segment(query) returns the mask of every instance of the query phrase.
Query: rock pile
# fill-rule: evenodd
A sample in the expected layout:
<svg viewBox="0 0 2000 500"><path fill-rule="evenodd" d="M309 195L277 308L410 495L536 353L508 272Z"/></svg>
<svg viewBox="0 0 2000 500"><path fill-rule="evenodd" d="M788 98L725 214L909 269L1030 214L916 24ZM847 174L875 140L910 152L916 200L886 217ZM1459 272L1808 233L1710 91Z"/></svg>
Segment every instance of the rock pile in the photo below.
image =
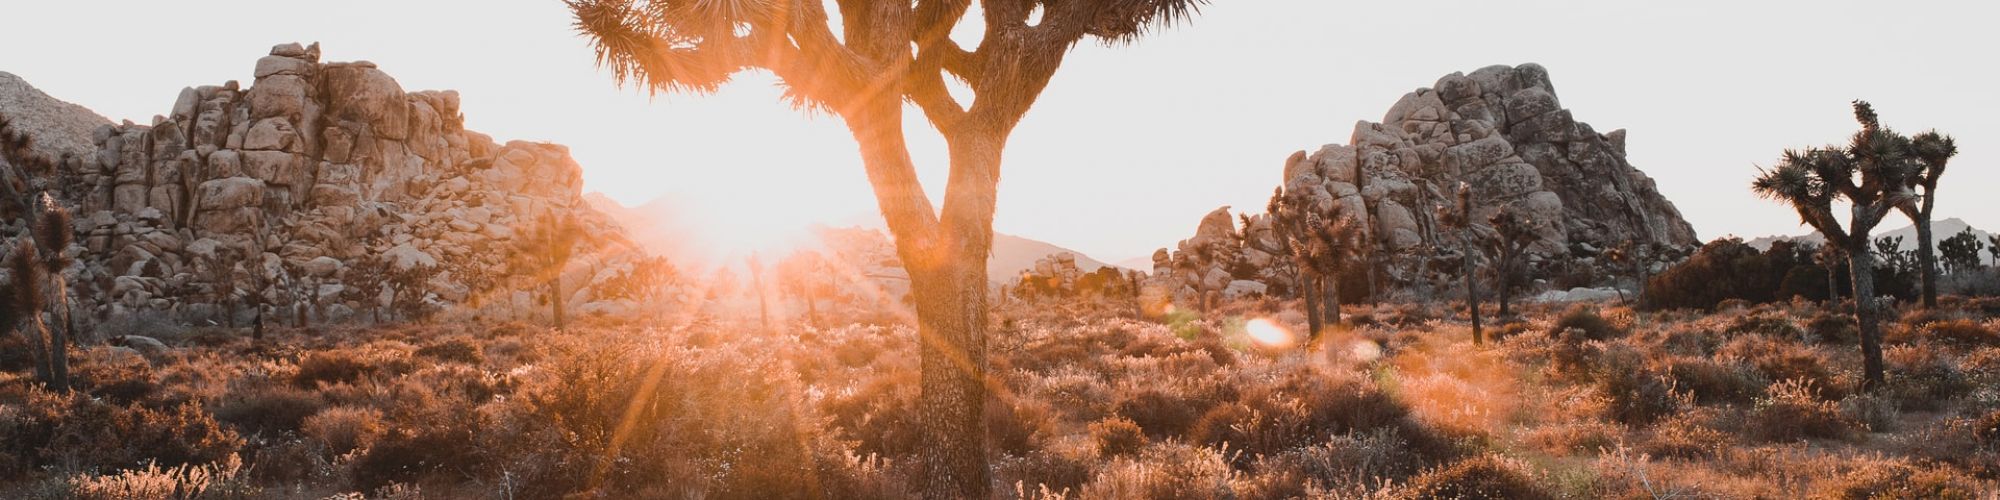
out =
<svg viewBox="0 0 2000 500"><path fill-rule="evenodd" d="M574 214L586 233L603 237L585 242L565 274L576 275L565 291L577 306L592 300L590 286L621 247L618 226L582 203L580 169L564 146L518 141L499 144L486 135L464 129L459 95L453 91L408 91L370 62L320 62L318 45L283 44L255 63L253 84L244 88L235 81L182 89L170 112L144 124L102 125L84 138L87 153L63 162L57 185L74 213L83 256L72 272L80 300L101 318L145 310L213 316L215 304L248 297L269 304L305 303L332 319L391 302L396 293L439 307L487 302L511 285L515 285L514 239L547 214ZM374 285L399 273L420 273L418 284L381 290Z"/></svg>
<svg viewBox="0 0 2000 500"><path fill-rule="evenodd" d="M1499 65L1445 76L1429 88L1416 89L1394 104L1380 123L1360 121L1347 144L1329 144L1312 153L1296 152L1284 161L1283 190L1306 197L1312 209L1322 214L1342 213L1361 218L1370 252L1357 274L1371 276L1385 288L1406 290L1444 279L1454 266L1435 265L1458 252L1451 232L1440 226L1435 209L1453 202L1452 195L1461 184L1470 185L1477 207L1472 219L1482 223L1504 208L1544 223L1528 253L1533 261L1587 262L1603 250L1628 241L1677 248L1698 244L1693 230L1647 176L1626 161L1624 129L1601 134L1562 107L1546 69L1533 63L1514 67ZM1183 301L1247 288L1238 281L1255 281L1282 293L1291 276L1290 265L1265 215L1246 216L1241 231L1225 206L1203 218L1194 238L1182 241L1174 251L1156 251L1153 283Z"/></svg>

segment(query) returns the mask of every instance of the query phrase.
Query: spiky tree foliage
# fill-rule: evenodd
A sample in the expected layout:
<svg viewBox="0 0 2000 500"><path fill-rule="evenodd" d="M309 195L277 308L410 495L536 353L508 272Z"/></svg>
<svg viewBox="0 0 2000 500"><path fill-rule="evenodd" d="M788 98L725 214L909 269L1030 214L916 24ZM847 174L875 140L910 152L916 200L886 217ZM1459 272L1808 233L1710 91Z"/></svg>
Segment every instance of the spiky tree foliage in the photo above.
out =
<svg viewBox="0 0 2000 500"><path fill-rule="evenodd" d="M863 162L903 264L910 273L919 324L921 365L926 438L922 459L928 474L922 494L930 498L984 498L990 488L984 450L986 282L984 263L991 251L991 227L1002 154L1007 139L1073 47L1089 38L1115 44L1134 41L1153 29L1190 19L1204 0L1022 1L980 2L976 22L983 27L981 42L967 50L947 35L972 12L973 2L962 0L887 2L784 0L568 0L577 28L595 45L597 61L619 81L635 83L651 91L706 92L717 89L739 71L763 68L782 80L786 97L794 106L829 112L843 119L861 147ZM920 187L904 135L904 102L915 103L931 126L943 135L950 152L950 170L941 212ZM969 107L948 92L947 78L962 82L974 94ZM839 26L832 26L829 5L837 9Z"/></svg>
<svg viewBox="0 0 2000 500"><path fill-rule="evenodd" d="M558 329L565 329L565 312L562 274L577 246L588 236L571 212L562 214L546 213L537 219L537 223L516 240L517 250L514 271L544 285L550 301L554 326ZM399 300L403 293L399 291Z"/></svg>
<svg viewBox="0 0 2000 500"><path fill-rule="evenodd" d="M1340 322L1338 286L1339 271L1354 260L1362 251L1362 228L1338 203L1330 214L1322 214L1312 209L1310 200L1300 193L1285 194L1280 187L1267 207L1272 215L1273 227L1303 277L1300 289L1304 291L1309 327L1309 338L1316 339L1322 332L1322 324L1336 324Z"/></svg>
<svg viewBox="0 0 2000 500"><path fill-rule="evenodd" d="M1484 338L1480 315L1481 303L1474 275L1476 270L1479 243L1482 239L1471 214L1476 210L1470 185L1461 182L1455 194L1455 205L1440 207L1437 219L1446 226L1454 229L1461 257L1461 272L1467 296L1466 301L1470 314L1470 322L1474 345L1483 344Z"/></svg>
<svg viewBox="0 0 2000 500"><path fill-rule="evenodd" d="M1899 143L1907 150L1901 154L1917 169L1908 179L1912 192L1918 197L1914 202L1898 205L1898 209L1912 220L1917 230L1918 247L1916 256L1920 267L1922 305L1927 308L1936 307L1938 264L1936 252L1933 247L1932 218L1939 181L1950 159L1958 153L1953 137L1934 131L1927 131L1911 137L1905 142Z"/></svg>
<svg viewBox="0 0 2000 500"><path fill-rule="evenodd" d="M1494 233L1488 242L1496 256L1495 276L1501 322L1511 317L1509 306L1511 297L1512 277L1518 273L1528 247L1540 239L1538 233L1545 221L1539 221L1527 216L1510 206L1496 213L1488 221Z"/></svg>
<svg viewBox="0 0 2000 500"><path fill-rule="evenodd" d="M1305 263L1305 242L1300 241L1305 228L1304 215L1308 210L1296 196L1287 196L1282 186L1275 189L1267 204L1267 213L1281 253L1291 258L1294 268L1292 288L1300 298L1307 319L1309 335L1316 335L1321 331L1322 323L1319 295L1323 290L1318 285L1321 277L1318 272L1318 268Z"/></svg>
<svg viewBox="0 0 2000 500"><path fill-rule="evenodd" d="M1985 246L1984 242L1968 227L1939 243L1939 251L1942 263L1946 271L1950 273L1956 273L1979 270L1985 266L1978 255Z"/></svg>
<svg viewBox="0 0 2000 500"><path fill-rule="evenodd" d="M70 214L44 192L37 196L32 206L30 233L16 242L9 256L10 287L10 320L6 327L24 324L23 333L29 341L37 377L54 390L67 390L69 384L68 353L74 323L68 309L68 286L63 271L74 262L67 251L73 240Z"/></svg>
<svg viewBox="0 0 2000 500"><path fill-rule="evenodd" d="M1828 243L1839 247L1848 257L1864 360L1864 387L1877 387L1883 380L1883 364L1874 278L1874 256L1869 247L1870 233L1890 211L1915 199L1910 187L1920 165L1910 155L1909 139L1882 126L1871 106L1863 100L1852 103L1861 129L1853 135L1847 144L1785 151L1777 165L1761 169L1750 187L1757 195L1792 206L1803 223L1814 228ZM1846 204L1849 212L1845 225L1833 211L1836 199Z"/></svg>
<svg viewBox="0 0 2000 500"><path fill-rule="evenodd" d="M2000 266L2000 235L1989 235L1987 242L1987 250L1994 266Z"/></svg>

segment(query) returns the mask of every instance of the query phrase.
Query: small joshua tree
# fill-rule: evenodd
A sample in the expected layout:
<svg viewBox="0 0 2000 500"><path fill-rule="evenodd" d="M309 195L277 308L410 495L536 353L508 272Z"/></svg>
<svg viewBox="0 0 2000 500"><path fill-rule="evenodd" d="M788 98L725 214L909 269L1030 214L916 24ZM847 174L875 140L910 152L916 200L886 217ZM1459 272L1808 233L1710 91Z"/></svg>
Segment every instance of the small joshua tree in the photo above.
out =
<svg viewBox="0 0 2000 500"><path fill-rule="evenodd" d="M564 302L562 282L562 274L579 242L586 237L580 225L572 214L557 215L545 213L532 228L518 240L517 273L523 272L546 287L552 309L552 318L556 329L564 328Z"/></svg>
<svg viewBox="0 0 2000 500"><path fill-rule="evenodd" d="M1500 321L1507 321L1510 317L1510 307L1512 278L1520 272L1527 248L1539 239L1537 232L1541 222L1521 214L1515 208L1509 207L1495 214L1489 221L1496 235L1489 241L1498 257L1495 266Z"/></svg>
<svg viewBox="0 0 2000 500"><path fill-rule="evenodd" d="M67 252L73 237L69 213L43 192L31 207L32 224L30 234L16 243L9 257L11 279L9 295L7 326L25 322L24 336L28 338L38 379L54 390L65 391L69 387L68 350L73 322L70 318L67 284L63 271L74 261Z"/></svg>
<svg viewBox="0 0 2000 500"><path fill-rule="evenodd" d="M1438 219L1448 227L1455 229L1461 260L1461 271L1467 297L1466 301L1470 314L1470 323L1475 345L1483 344L1484 339L1480 317L1480 301L1474 276L1477 264L1479 235L1472 218L1474 203L1472 192L1468 184L1461 183L1456 193L1456 205L1447 207L1440 207Z"/></svg>
<svg viewBox="0 0 2000 500"><path fill-rule="evenodd" d="M1839 291L1838 280L1839 271L1847 266L1847 258L1839 246L1829 243L1820 245L1814 254L1814 258L1818 264L1825 268L1828 283L1827 306L1831 307L1838 302Z"/></svg>
<svg viewBox="0 0 2000 500"><path fill-rule="evenodd" d="M780 288L788 294L805 302L808 322L815 327L822 326L816 304L822 299L839 299L842 294L831 263L820 253L808 250L798 250L778 263L776 271Z"/></svg>
<svg viewBox="0 0 2000 500"><path fill-rule="evenodd" d="M1289 252L1300 271L1299 287L1305 302L1309 328L1309 339L1318 339L1324 324L1340 323L1338 279L1341 267L1353 260L1361 248L1361 228L1340 208L1344 205L1335 204L1332 213L1323 215L1312 210L1308 199L1297 194L1287 195L1280 187L1266 208L1271 214L1274 232L1278 234L1282 247Z"/></svg>

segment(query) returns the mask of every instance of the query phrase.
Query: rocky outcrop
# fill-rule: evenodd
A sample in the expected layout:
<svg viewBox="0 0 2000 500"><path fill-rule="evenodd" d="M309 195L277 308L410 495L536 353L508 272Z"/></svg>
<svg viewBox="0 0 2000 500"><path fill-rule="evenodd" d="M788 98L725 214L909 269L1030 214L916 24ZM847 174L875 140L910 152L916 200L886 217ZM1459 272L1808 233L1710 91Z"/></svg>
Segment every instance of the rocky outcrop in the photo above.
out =
<svg viewBox="0 0 2000 500"><path fill-rule="evenodd" d="M1448 204L1460 184L1470 186L1478 208L1472 219L1482 223L1502 209L1513 210L1543 224L1528 252L1537 262L1590 260L1603 250L1629 241L1679 248L1698 243L1694 231L1648 177L1626 161L1624 129L1601 134L1562 107L1546 68L1533 64L1489 66L1468 74L1454 73L1406 95L1391 108L1381 122L1358 122L1348 142L1294 153L1284 161L1282 186L1286 192L1305 196L1315 212L1360 217L1371 252L1356 274L1368 274L1370 265L1384 287L1407 287L1438 281L1452 267L1432 265L1456 252L1453 236L1437 221L1436 208ZM1280 288L1289 278L1282 251L1264 215L1248 216L1241 231L1225 206L1203 218L1194 238L1181 242L1174 252L1156 254L1154 287L1166 287L1183 299L1227 291L1234 279L1257 280Z"/></svg>
<svg viewBox="0 0 2000 500"><path fill-rule="evenodd" d="M372 62L320 62L318 45L283 44L254 63L254 82L246 87L235 82L184 88L169 112L145 124L101 125L82 137L82 155L63 165L61 188L74 214L83 256L72 280L90 288L77 293L100 317L145 310L211 314L218 302L304 303L332 318L390 302L394 294L415 294L434 306L476 304L511 286L530 288L516 278L514 238L546 215L574 215L590 236L565 274L578 276L564 291L577 306L591 299L592 267L601 266L624 246L615 225L582 202L580 169L564 146L520 141L497 143L486 135L464 129L459 95L453 91L407 91ZM422 269L423 282L384 292L361 284L394 281L387 274ZM58 134L47 142L76 150ZM0 111L11 116L24 112L10 106Z"/></svg>

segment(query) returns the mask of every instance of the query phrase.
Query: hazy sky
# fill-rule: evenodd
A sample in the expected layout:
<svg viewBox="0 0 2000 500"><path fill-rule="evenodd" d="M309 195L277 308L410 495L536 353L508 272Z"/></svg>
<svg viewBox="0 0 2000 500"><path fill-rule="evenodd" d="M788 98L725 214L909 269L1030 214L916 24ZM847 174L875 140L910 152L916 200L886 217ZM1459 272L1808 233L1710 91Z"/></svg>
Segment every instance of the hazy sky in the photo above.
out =
<svg viewBox="0 0 2000 500"><path fill-rule="evenodd" d="M1600 131L1629 128L1629 159L1657 181L1703 237L1804 232L1789 209L1751 196L1745 188L1757 165L1767 165L1785 148L1838 142L1855 128L1846 102L1859 97L1874 101L1888 125L1909 131L1936 128L1957 136L1961 147L1937 210L1988 229L2000 228L1999 169L2000 89L1992 55L2000 37L1990 25L2000 10L1985 2L1378 2L1218 0L1193 22L1125 47L1080 46L1013 137L1004 164L996 229L1072 247L1107 261L1142 255L1191 235L1200 216L1221 205L1260 210L1290 152L1349 139L1355 120L1377 120L1401 95L1449 73L1495 64L1541 63L1549 68L1562 103ZM658 96L612 86L557 0L517 1L262 1L7 2L0 65L52 94L115 118L143 121L168 111L180 87L250 79L254 61L276 43L320 41L327 60L372 60L408 89L458 89L470 129L508 138L566 143L585 169L586 186L631 205L670 196L693 217L751 233L816 221L853 222L876 208L851 139L836 119L788 110L768 75L747 73L715 96ZM942 140L915 134L912 148L936 197L945 171Z"/></svg>

